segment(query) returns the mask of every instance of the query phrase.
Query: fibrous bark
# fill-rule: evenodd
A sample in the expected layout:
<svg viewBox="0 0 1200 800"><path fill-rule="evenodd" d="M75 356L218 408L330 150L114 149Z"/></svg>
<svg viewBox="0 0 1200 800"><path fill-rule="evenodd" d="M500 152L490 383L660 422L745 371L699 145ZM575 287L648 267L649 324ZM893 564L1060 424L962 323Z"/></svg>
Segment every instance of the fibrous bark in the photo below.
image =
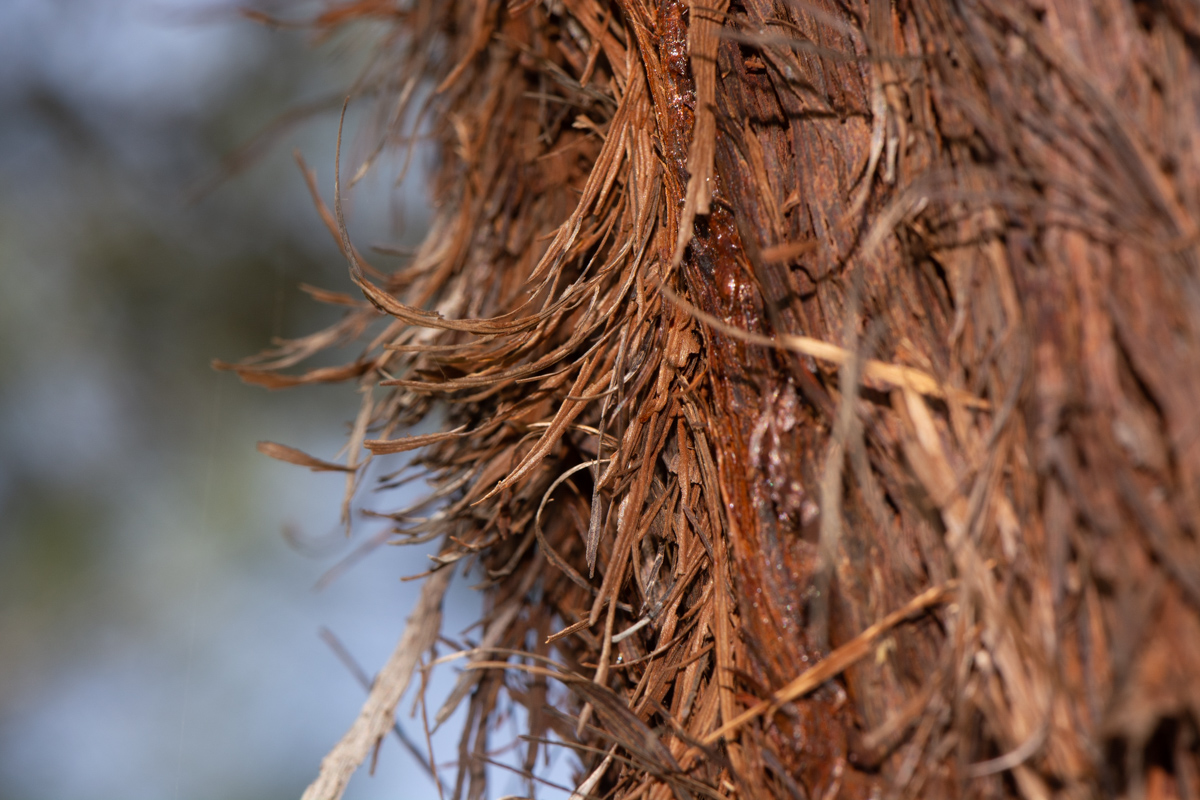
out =
<svg viewBox="0 0 1200 800"><path fill-rule="evenodd" d="M395 28L371 74L401 106L389 120L419 119L438 144L434 225L411 263L384 275L354 250L338 213L324 213L365 296L335 328L234 367L244 379L272 386L357 379L365 388L348 464L359 479L373 460L416 448L434 483L429 518L396 510L396 541L443 539L438 570L478 564L488 593L483 640L451 701L470 703L454 797L481 798L490 722L503 694L529 709L525 769L532 770L549 731L578 750L591 797L640 797L1200 796L1200 227L1200 12L1189 0L705 0L414 1L346 4L317 23L376 15ZM388 318L355 363L294 375L282 371ZM408 427L444 408L445 432L405 438ZM570 699L547 706L548 680L570 687Z"/></svg>

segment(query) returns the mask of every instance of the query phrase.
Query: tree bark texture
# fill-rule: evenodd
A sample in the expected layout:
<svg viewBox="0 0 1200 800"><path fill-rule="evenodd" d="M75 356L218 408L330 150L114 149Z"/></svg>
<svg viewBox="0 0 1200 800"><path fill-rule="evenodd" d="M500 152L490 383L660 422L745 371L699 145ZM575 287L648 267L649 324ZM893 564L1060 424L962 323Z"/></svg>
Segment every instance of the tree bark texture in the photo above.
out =
<svg viewBox="0 0 1200 800"><path fill-rule="evenodd" d="M453 0L331 6L318 28L371 16L390 31L367 78L388 98L370 132L399 147L418 129L438 145L434 223L419 253L396 268L368 264L346 235L340 205L324 215L366 300L325 295L352 308L334 328L230 368L266 386L351 379L365 387L348 463L357 500L394 519L396 541L443 540L437 570L476 566L488 593L483 639L452 700L469 704L454 797L481 798L492 724L506 696L529 709L524 768L533 772L549 731L579 750L591 796L625 798L1200 797L1200 7L1190 0ZM429 511L384 509L362 483L370 463L416 448L434 484ZM291 369L332 342L366 337L362 356L340 368ZM407 436L436 408L443 432ZM546 703L555 675L572 690L566 701Z"/></svg>

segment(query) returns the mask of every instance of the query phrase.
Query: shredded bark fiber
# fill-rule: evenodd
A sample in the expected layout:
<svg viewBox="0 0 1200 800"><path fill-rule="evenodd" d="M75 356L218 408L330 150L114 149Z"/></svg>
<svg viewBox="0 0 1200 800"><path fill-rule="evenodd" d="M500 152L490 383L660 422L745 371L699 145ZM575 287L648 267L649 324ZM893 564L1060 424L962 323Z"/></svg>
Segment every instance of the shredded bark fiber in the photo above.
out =
<svg viewBox="0 0 1200 800"><path fill-rule="evenodd" d="M365 15L393 28L368 79L385 89L388 147L412 140L411 120L437 144L433 224L419 252L399 271L382 275L348 240L340 206L322 211L367 302L314 292L351 308L336 326L231 367L245 380L271 387L358 380L363 399L344 466L268 443L265 453L316 469L349 469L353 495L371 461L413 449L435 488L422 507L391 512L394 542L443 542L405 642L431 653L447 574L471 565L485 576L481 640L438 722L461 702L470 708L448 797L482 798L490 734L504 696L529 709L523 765L532 772L549 736L578 751L582 798L1200 797L1200 7L1190 0L414 0L333 5L315 24L326 29ZM418 658L401 646L357 722L304 797L332 800L386 732ZM296 364L369 331L375 336L353 363L295 373ZM443 433L405 435L425 418L445 420ZM568 687L567 699L547 704L553 682Z"/></svg>

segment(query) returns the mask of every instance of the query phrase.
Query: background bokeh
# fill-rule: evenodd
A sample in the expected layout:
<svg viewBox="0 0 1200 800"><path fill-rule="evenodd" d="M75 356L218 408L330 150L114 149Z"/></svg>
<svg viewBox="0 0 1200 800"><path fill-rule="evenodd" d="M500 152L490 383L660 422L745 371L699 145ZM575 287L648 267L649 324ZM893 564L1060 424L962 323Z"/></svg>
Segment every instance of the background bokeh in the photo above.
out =
<svg viewBox="0 0 1200 800"><path fill-rule="evenodd" d="M290 152L298 147L317 170L327 201L331 200L336 108L289 130L250 167L196 200L194 191L221 173L221 160L288 109L339 94L353 79L376 32L366 25L318 45L303 30L271 29L241 19L233 5L194 0L5 0L0 3L0 799L298 798L323 756L355 716L365 694L317 635L320 625L332 629L371 674L382 665L398 637L418 587L398 578L424 569L424 554L384 547L322 592L312 589L319 576L372 530L362 523L348 542L337 524L343 480L271 461L254 451L257 439L281 441L329 459L336 454L357 404L353 387L322 387L269 394L209 368L212 358L236 360L269 345L271 337L308 333L337 316L298 291L302 282L349 291L344 264L315 214ZM419 238L427 214L420 168L397 187L397 164L384 162L350 197L350 228L358 245L410 246ZM393 739L385 741L375 777L357 776L347 797L434 797L434 787ZM478 601L460 580L447 610L446 630L457 634L478 612ZM312 4L284 3L272 9L297 20L316 9ZM440 761L453 758L452 725L435 740ZM501 779L495 796L522 791ZM374 498L379 507L400 506L402 498ZM454 677L445 670L434 693Z"/></svg>

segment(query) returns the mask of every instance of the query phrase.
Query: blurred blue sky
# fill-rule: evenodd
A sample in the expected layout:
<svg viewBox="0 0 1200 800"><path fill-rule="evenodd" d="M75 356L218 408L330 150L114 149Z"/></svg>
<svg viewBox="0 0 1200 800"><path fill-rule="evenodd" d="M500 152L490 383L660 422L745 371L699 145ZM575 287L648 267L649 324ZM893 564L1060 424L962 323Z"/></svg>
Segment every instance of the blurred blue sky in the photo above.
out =
<svg viewBox="0 0 1200 800"><path fill-rule="evenodd" d="M331 193L336 117L321 116L281 139L259 163L193 204L188 193L218 172L220 159L282 112L348 86L372 31L367 28L316 48L302 32L268 30L239 18L230 6L197 0L5 0L0 3L0 800L297 798L326 752L355 717L364 693L316 634L321 625L332 629L370 672L383 665L419 587L397 579L423 569L423 554L384 548L319 594L312 587L318 576L372 530L362 524L348 543L337 529L342 480L270 461L253 450L255 441L270 438L332 458L357 405L353 387L326 387L271 394L209 369L211 358L235 360L267 346L271 336L303 334L336 317L295 288L302 282L348 291L345 267L313 211L290 151L299 147ZM426 222L419 169L403 188L392 185L396 164L384 163L352 196L350 227L359 244L413 244ZM358 776L348 798L437 796L408 754L388 739L374 777ZM475 617L479 601L459 583L447 611L446 630L455 635ZM453 724L436 739L440 759L452 759ZM280 533L291 524L309 548L290 547ZM398 507L403 498L374 497L375 507ZM315 5L281 4L295 18ZM444 669L433 692L444 691L454 672ZM501 780L494 795L522 790Z"/></svg>

